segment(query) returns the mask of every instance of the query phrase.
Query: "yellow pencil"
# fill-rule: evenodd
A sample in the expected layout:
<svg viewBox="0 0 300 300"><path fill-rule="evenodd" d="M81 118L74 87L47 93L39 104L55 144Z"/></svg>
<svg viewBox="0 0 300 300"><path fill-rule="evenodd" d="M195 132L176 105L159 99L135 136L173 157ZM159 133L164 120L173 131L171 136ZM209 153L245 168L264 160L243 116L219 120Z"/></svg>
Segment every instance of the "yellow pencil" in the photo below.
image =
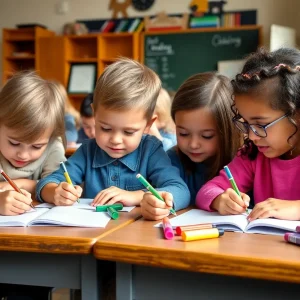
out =
<svg viewBox="0 0 300 300"><path fill-rule="evenodd" d="M67 183L73 186L74 186L72 182L68 172L64 163L65 162L62 162L60 163L64 171L64 175L66 179ZM79 202L79 197L77 200L78 204Z"/></svg>

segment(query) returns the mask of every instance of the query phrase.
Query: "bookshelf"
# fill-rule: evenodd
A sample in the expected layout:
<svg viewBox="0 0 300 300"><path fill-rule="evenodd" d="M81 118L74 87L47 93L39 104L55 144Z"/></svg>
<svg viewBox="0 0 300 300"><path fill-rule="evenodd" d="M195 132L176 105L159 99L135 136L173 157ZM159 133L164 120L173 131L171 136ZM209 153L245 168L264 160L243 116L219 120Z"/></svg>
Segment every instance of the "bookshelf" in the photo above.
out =
<svg viewBox="0 0 300 300"><path fill-rule="evenodd" d="M140 33L123 33L106 33L79 35L53 36L39 39L39 49L42 59L40 63L40 75L46 79L54 79L63 83L65 87L67 87L70 69L71 65L74 63L97 63L97 79L104 70L106 66L112 63L119 57L128 57L140 61ZM69 97L73 105L79 110L81 102L86 95L87 94L68 94Z"/></svg>
<svg viewBox="0 0 300 300"><path fill-rule="evenodd" d="M2 82L5 83L16 71L32 69L37 70L39 69L40 56L39 46L37 42L40 37L50 37L55 35L55 33L40 27L35 27L33 28L11 29L7 28L3 29L3 58L2 56L3 73Z"/></svg>

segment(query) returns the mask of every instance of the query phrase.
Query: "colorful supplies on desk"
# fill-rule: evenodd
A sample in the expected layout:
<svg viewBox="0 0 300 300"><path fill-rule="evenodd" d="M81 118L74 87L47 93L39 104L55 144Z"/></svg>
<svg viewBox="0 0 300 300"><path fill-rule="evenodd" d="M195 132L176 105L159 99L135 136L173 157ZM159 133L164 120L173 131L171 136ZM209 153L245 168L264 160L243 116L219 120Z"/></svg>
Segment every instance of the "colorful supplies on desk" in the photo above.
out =
<svg viewBox="0 0 300 300"><path fill-rule="evenodd" d="M292 243L298 245L300 245L300 233L285 233L284 238L286 242Z"/></svg>

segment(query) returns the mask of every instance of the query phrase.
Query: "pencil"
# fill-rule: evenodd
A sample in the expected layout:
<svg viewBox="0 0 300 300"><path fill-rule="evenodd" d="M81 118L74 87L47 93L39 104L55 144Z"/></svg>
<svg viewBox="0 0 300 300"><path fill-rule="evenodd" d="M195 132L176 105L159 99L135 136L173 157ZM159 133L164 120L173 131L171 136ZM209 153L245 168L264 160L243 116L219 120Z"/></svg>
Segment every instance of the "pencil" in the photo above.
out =
<svg viewBox="0 0 300 300"><path fill-rule="evenodd" d="M229 166L225 166L224 169L227 176L231 184L231 185L234 190L238 195L238 196L242 198L241 195L241 194L232 175L228 167ZM249 211L247 207L246 210L247 214L249 214Z"/></svg>
<svg viewBox="0 0 300 300"><path fill-rule="evenodd" d="M72 182L68 172L64 163L65 162L62 162L60 163L64 171L64 175L66 179L67 183L73 186L74 186ZM79 197L77 200L78 204L79 202Z"/></svg>
<svg viewBox="0 0 300 300"><path fill-rule="evenodd" d="M3 170L0 170L0 172L3 178L12 186L15 191L24 195L24 194L20 189L12 180ZM30 203L30 208L31 206L34 210L34 205L33 207L32 203Z"/></svg>
<svg viewBox="0 0 300 300"><path fill-rule="evenodd" d="M160 200L164 202L166 201L160 196L160 195L150 184L141 174L137 174L136 177L146 188L148 190L155 196ZM172 208L171 207L170 211L172 214L176 216L177 215L174 209Z"/></svg>

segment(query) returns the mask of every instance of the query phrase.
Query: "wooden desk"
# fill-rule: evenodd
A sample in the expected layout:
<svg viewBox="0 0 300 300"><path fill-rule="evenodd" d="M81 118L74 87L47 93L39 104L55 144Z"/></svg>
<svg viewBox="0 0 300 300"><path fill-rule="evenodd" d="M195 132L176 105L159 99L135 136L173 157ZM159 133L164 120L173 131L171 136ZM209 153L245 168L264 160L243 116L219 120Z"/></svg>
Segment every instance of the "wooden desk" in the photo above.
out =
<svg viewBox="0 0 300 300"><path fill-rule="evenodd" d="M151 299L167 299L177 300L182 299L231 299L290 299L289 293L295 293L300 294L300 247L284 242L282 236L259 235L240 233L225 232L224 236L216 239L188 242L183 242L180 237L176 237L172 240L164 240L162 229L152 227L158 222L151 222L141 219L97 241L94 248L95 257L100 259L117 261L117 299L136 299L140 300Z"/></svg>
<svg viewBox="0 0 300 300"><path fill-rule="evenodd" d="M100 238L116 230L133 222L140 217L140 208L136 208L129 213L121 213L119 219L110 221L105 228L86 228L64 227L0 227L0 270L0 282L30 285L51 286L75 289L81 289L82 296L82 300L99 300L99 293L97 277L97 262L92 253L95 242Z"/></svg>

